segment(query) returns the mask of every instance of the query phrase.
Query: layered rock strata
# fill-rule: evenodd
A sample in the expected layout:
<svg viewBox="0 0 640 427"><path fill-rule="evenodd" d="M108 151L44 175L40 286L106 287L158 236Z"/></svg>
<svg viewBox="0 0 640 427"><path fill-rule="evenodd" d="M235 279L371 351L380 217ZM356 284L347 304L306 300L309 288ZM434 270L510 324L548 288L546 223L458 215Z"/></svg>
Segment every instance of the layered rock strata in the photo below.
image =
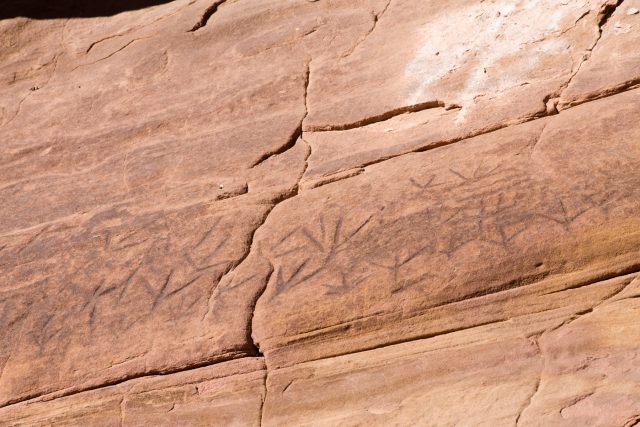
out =
<svg viewBox="0 0 640 427"><path fill-rule="evenodd" d="M630 426L640 422L640 326L640 49L640 0L489 1L349 0L178 0L106 14L62 7L37 11L15 2L0 19L0 302L0 425L405 425Z"/></svg>

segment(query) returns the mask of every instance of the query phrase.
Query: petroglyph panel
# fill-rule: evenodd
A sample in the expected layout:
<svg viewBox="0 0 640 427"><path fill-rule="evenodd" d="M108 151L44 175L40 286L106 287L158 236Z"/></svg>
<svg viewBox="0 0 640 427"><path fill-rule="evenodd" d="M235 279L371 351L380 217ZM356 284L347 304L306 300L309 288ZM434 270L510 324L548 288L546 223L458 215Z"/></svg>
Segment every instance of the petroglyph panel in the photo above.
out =
<svg viewBox="0 0 640 427"><path fill-rule="evenodd" d="M612 271L638 262L640 231L640 128L634 119L640 111L640 91L618 96L616 101L602 100L556 116L517 126L430 151L403 156L370 167L359 176L312 190L278 207L265 226L265 230L280 230L259 236L260 254L273 265L265 292L257 307L254 336L267 353L285 343L311 342L339 330L354 334L377 328L376 319L408 319L434 308L498 293L579 272ZM589 113L592 122L575 124L573 117ZM390 335L380 341L400 339ZM419 333L419 324L410 333Z"/></svg>
<svg viewBox="0 0 640 427"><path fill-rule="evenodd" d="M95 382L112 381L150 371L170 370L176 366L224 358L243 353L245 330L234 330L230 324L209 324L208 314L213 292L223 274L237 264L246 251L250 236L264 214L266 207L224 209L216 205L197 205L187 208L133 215L125 208L108 210L73 223L57 223L3 238L4 249L0 254L3 277L0 289L0 318L6 327L1 330L0 362L7 365L0 381L0 396L3 404L12 399L73 386L89 386ZM53 364L60 366L59 370L48 369ZM172 355L165 361L160 360L167 354ZM77 369L88 364L89 370Z"/></svg>

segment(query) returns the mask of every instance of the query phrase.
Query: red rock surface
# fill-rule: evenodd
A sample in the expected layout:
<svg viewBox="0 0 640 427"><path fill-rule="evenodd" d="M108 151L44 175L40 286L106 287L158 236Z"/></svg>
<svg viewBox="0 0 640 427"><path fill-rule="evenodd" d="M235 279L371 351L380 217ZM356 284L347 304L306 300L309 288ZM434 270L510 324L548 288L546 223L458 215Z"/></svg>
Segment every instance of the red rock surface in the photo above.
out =
<svg viewBox="0 0 640 427"><path fill-rule="evenodd" d="M141 0L127 4L10 0L0 21L0 425L343 425L632 426L640 421L640 123L640 0L486 1L358 0Z"/></svg>

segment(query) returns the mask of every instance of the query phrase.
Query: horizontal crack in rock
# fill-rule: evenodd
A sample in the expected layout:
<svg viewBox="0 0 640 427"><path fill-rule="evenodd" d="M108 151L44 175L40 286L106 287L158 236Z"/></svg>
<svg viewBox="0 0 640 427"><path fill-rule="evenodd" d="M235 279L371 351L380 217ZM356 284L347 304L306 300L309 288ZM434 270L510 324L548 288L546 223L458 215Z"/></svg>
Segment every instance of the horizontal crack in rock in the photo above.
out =
<svg viewBox="0 0 640 427"><path fill-rule="evenodd" d="M559 111L555 110L549 110L506 123L493 126L469 134L464 136L436 142L431 142L424 146L420 146L414 149L400 152L396 154L391 154L353 166L349 169L360 169L402 156L410 154L429 151L473 138L499 131L510 127L519 125L556 115L561 114L565 111L582 104L614 96L640 87L640 77L638 79L616 88L612 88L582 102L568 105ZM311 131L305 130L305 133L336 131L339 130L350 130L365 126L376 122L373 122L347 129L337 129L338 126L329 126L331 130L319 130ZM335 175L343 173L345 171L340 171L333 174L323 176L322 179L329 180ZM344 176L335 180L344 180L359 174L355 174L351 176ZM548 102L552 100L552 96L547 96L543 101ZM398 113L389 118L396 116L404 113Z"/></svg>
<svg viewBox="0 0 640 427"><path fill-rule="evenodd" d="M431 100L425 102L401 107L373 116L368 117L351 123L344 124L322 125L317 125L305 126L304 131L307 132L320 132L339 131L355 129L376 123L385 121L405 113L412 113L435 108L449 108L444 102L437 100Z"/></svg>

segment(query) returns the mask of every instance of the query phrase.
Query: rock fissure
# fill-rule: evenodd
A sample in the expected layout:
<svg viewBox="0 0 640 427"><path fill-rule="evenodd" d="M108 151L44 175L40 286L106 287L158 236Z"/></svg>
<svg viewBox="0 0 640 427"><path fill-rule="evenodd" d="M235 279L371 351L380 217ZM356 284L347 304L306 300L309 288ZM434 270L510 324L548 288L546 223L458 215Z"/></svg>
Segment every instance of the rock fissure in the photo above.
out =
<svg viewBox="0 0 640 427"><path fill-rule="evenodd" d="M560 97L562 99L562 94L571 84L584 65L591 57L595 48L596 48L603 35L604 27L617 9L625 0L607 0L607 2L601 6L600 12L598 12L596 24L598 28L598 33L593 43L586 51L583 55L582 59L572 72L565 84L559 89ZM572 103L562 109L564 109L578 104Z"/></svg>
<svg viewBox="0 0 640 427"><path fill-rule="evenodd" d="M591 307L577 312L557 325L547 329L540 334L532 337L543 360L543 365L536 386L532 395L528 398L526 403L516 418L515 425L517 427L523 414L531 405L535 397L541 389L542 377L546 367L546 359L539 341L547 334L562 328L574 322L583 316L591 313L597 308L607 303L623 292L635 281L632 277L627 283L616 290L610 295L606 297L598 303ZM574 399L569 405L565 405L560 411L561 415L563 410L589 397L595 393L593 392L589 392Z"/></svg>
<svg viewBox="0 0 640 427"><path fill-rule="evenodd" d="M0 106L0 124L7 135L1 214L0 263L7 270L0 295L0 375L0 419L8 423L131 424L191 423L248 425L406 423L426 417L451 424L463 420L488 425L573 424L591 420L638 426L638 413L630 404L640 396L626 381L632 371L640 329L633 323L640 299L638 276L639 125L640 75L637 70L637 0L566 0L559 4L406 1L350 0L241 3L236 0L139 1L125 12L87 17L85 11L60 6L60 17L11 16L2 20L7 50L1 53L7 96Z"/></svg>
<svg viewBox="0 0 640 427"><path fill-rule="evenodd" d="M385 13L388 9L392 1L393 0L388 0L386 4L380 12L372 12L372 18L373 22L371 27L350 50L343 54L341 57L343 59L349 56L369 37L375 30L380 20Z"/></svg>
<svg viewBox="0 0 640 427"><path fill-rule="evenodd" d="M564 411L574 406L587 399L595 394L595 391L590 391L592 392L585 393L575 398L570 402L562 408L560 409L560 413L563 418L564 418Z"/></svg>
<svg viewBox="0 0 640 427"><path fill-rule="evenodd" d="M19 101L15 112L10 119L9 119L0 126L5 126L9 124L14 120L15 120L20 113L22 106L22 105L26 100L33 92L34 91L31 91L28 93L23 97Z"/></svg>
<svg viewBox="0 0 640 427"><path fill-rule="evenodd" d="M227 0L216 0L204 11L200 18L193 26L188 32L195 32L200 29L207 25L211 18L226 1Z"/></svg>
<svg viewBox="0 0 640 427"><path fill-rule="evenodd" d="M581 21L591 13L591 11L587 10L579 16L571 27L567 28L560 33L560 35L563 35L575 29L580 22Z"/></svg>
<svg viewBox="0 0 640 427"><path fill-rule="evenodd" d="M282 197L273 204L271 208L266 214L265 218L261 225L256 229L253 235L265 224L269 216L278 205L283 202L297 196L300 191L300 181L306 170L306 166L311 152L309 147L305 159L305 168L298 179L298 182L293 190ZM251 328L256 307L260 299L263 295L267 288L269 281L274 270L272 265L271 271L265 278L262 289L258 293L254 302L251 308L252 313L249 324L249 332L251 337L252 326ZM262 354L259 343L254 341L253 344L256 354ZM249 257L254 245L253 239L250 248L245 259ZM308 147L310 146L301 137L300 139Z"/></svg>
<svg viewBox="0 0 640 427"><path fill-rule="evenodd" d="M532 340L537 350L538 354L542 360L542 366L533 390L519 411L514 423L515 427L518 427L523 414L531 405L535 397L539 393L542 380L542 376L544 372L546 364L546 359L540 345L540 340L547 331L543 331L541 334L535 335L531 337Z"/></svg>
<svg viewBox="0 0 640 427"><path fill-rule="evenodd" d="M360 175L365 172L365 168L357 168L345 171L317 179L305 186L301 191L306 191L324 186L333 183Z"/></svg>
<svg viewBox="0 0 640 427"><path fill-rule="evenodd" d="M636 427L640 426L640 415L638 415L633 417L622 427Z"/></svg>
<svg viewBox="0 0 640 427"><path fill-rule="evenodd" d="M78 65L70 71L74 71L80 68L88 66L93 65L100 62L110 58L126 49L128 47L137 42L142 40L151 38L151 36L146 36L144 37L136 38L131 40L122 46L118 49L104 57L92 62Z"/></svg>
<svg viewBox="0 0 640 427"><path fill-rule="evenodd" d="M616 290L609 295L604 298L598 303L586 309L578 311L571 316L553 329L554 330L559 329L572 323L584 316L589 314L593 312L599 307L604 305L610 302L617 296L623 293L634 281L632 278L628 283L620 287L620 289Z"/></svg>
<svg viewBox="0 0 640 427"><path fill-rule="evenodd" d="M131 33L148 27L152 25L179 13L183 9L179 9L171 13L164 15L153 20L145 24L133 27L109 36L104 37L93 42L89 45L85 52L86 55L97 45L103 42L117 37L121 37ZM68 22L68 19L65 23L65 29ZM64 27L63 29L63 38L64 36ZM61 46L62 48L62 41Z"/></svg>
<svg viewBox="0 0 640 427"><path fill-rule="evenodd" d="M531 152L533 155L533 153L541 140L543 136L546 129L547 129L548 123L542 127L542 128L537 139L534 142L531 147Z"/></svg>
<svg viewBox="0 0 640 427"><path fill-rule="evenodd" d="M585 280L580 281L571 286L558 290L549 292L542 295L549 295L554 294L568 290L572 290L581 288L592 285L592 284L612 279L620 277L633 275L636 274L640 274L640 263L633 263L624 268L609 272L607 272L597 275L596 277Z"/></svg>
<svg viewBox="0 0 640 427"><path fill-rule="evenodd" d="M85 52L85 54L87 54L97 45L103 42L117 37L121 37L127 34L130 31L126 31L121 33L120 33L102 38L98 40L91 43L88 47Z"/></svg>
<svg viewBox="0 0 640 427"><path fill-rule="evenodd" d="M303 169L297 179L297 182L291 190L282 194L274 201L270 208L265 214L260 224L253 232L247 245L248 249L242 258L229 270L229 274L245 262L254 250L255 240L255 236L258 231L267 221L270 215L279 204L298 195L300 191L300 183L308 167L308 160L311 154L311 146L304 140L302 128L304 121L308 114L308 110L307 97L310 78L310 60L305 64L304 79L304 88L303 95L304 113L297 128L287 143L276 152L270 153L264 156L264 159L256 163L254 167L270 158L284 153L295 146L296 142L300 141L306 146L307 150L305 156ZM261 297L266 290L269 281L274 270L272 265L269 273L263 281L263 287L257 294L251 305L251 315L248 323L248 339L252 339L252 326L255 309ZM253 341L254 355L262 355L258 342Z"/></svg>
<svg viewBox="0 0 640 427"><path fill-rule="evenodd" d="M326 357L321 357L311 360L320 360L328 358L377 349L405 343L418 340L423 340L489 325L507 322L513 320L513 318L504 316L481 322L445 329L435 332L422 334L418 334L410 338L387 341L386 343L379 345L363 347L354 352L339 352ZM332 325L321 329L308 331L305 335L299 338L293 337L288 341L288 345L295 344L300 341L305 341L312 332L321 333L332 329L341 328L345 328L349 329L354 322L374 318L388 316L385 314L375 314L373 315L363 316L352 319L348 322ZM582 287L596 284L614 278L632 275L639 271L635 268L608 274L604 274L593 276L590 280L575 286L569 287L551 293L567 291ZM431 307L425 311L418 311L408 318L424 315L429 310L441 308L445 307L468 300L470 298L465 298L453 301L444 304ZM575 315L582 315L592 311L592 307L579 312L555 326L545 332L551 332L563 326L569 322L575 320ZM623 288L616 290L611 294L604 298L604 302L608 301L624 291L624 290L634 280L630 280ZM486 292L476 296L487 296L511 290L513 288L508 288L492 292ZM331 340L331 338L315 340L320 343ZM530 285L536 285L535 281L531 280ZM547 295L552 293L542 294Z"/></svg>
<svg viewBox="0 0 640 427"><path fill-rule="evenodd" d="M589 99L582 103L571 104L564 108L547 110L521 119L494 126L463 136L433 143L410 150L377 158L352 167L353 170L358 170L399 157L415 153L425 152L477 137L489 134L511 127L557 115L576 106L610 97L615 96L636 88L635 84L630 84L606 91L599 97L594 97ZM345 171L341 171L334 174L325 176L318 181L329 183L335 181L348 179L356 176L363 172L346 176L342 176L332 181L333 175L338 175ZM309 131L305 130L305 133L320 132L328 132L342 130L351 130L368 125L363 123L363 125L348 129L337 129L333 127L329 130L317 130ZM552 94L544 98L547 102L556 100ZM413 111L407 111L396 115L415 112ZM637 78L637 84L640 85L640 78ZM313 187L321 187L324 183Z"/></svg>
<svg viewBox="0 0 640 427"><path fill-rule="evenodd" d="M125 397L123 397L120 401L119 405L120 417L120 427L124 427L125 413Z"/></svg>
<svg viewBox="0 0 640 427"><path fill-rule="evenodd" d="M303 135L303 123L308 114L307 97L310 75L310 61L305 65L304 80L304 88L305 110L304 114L298 126L292 134L285 144L273 151L264 154L250 166L253 168L258 166L273 157L284 153L294 147L296 143Z"/></svg>
<svg viewBox="0 0 640 427"><path fill-rule="evenodd" d="M448 105L441 101L437 100L428 101L401 107L388 111L378 115L368 117L351 123L343 124L323 125L305 126L304 131L307 132L328 132L349 130L359 128L373 124L386 121L400 115L407 113L413 113L436 108L449 108Z"/></svg>
<svg viewBox="0 0 640 427"><path fill-rule="evenodd" d="M385 343L361 347L356 351L340 351L333 353L329 356L325 356L315 357L305 360L305 362L324 360L342 356L386 348L415 341L427 340L438 337L449 335L454 333L466 331L490 325L505 323L512 319L504 317L502 318L480 322L472 325L454 327L436 332L420 334L407 339L398 339L386 341ZM330 341L330 339L324 340L316 340L317 345L322 345L323 341ZM288 344L294 344L297 342L293 341ZM369 319L377 316L368 316ZM276 348L272 350L277 350L281 348ZM335 325L339 327L344 325Z"/></svg>
<svg viewBox="0 0 640 427"><path fill-rule="evenodd" d="M620 5L621 6L624 0L609 0L604 4L602 5L601 9L598 14L598 20L597 24L599 28L599 32L601 37L604 25L608 22L610 18ZM599 41L600 36L595 42Z"/></svg>
<svg viewBox="0 0 640 427"><path fill-rule="evenodd" d="M269 369L265 369L264 384L264 392L261 397L260 406L258 413L259 415L259 426L263 426L262 425L264 419L265 403L267 398L268 388L268 381Z"/></svg>

